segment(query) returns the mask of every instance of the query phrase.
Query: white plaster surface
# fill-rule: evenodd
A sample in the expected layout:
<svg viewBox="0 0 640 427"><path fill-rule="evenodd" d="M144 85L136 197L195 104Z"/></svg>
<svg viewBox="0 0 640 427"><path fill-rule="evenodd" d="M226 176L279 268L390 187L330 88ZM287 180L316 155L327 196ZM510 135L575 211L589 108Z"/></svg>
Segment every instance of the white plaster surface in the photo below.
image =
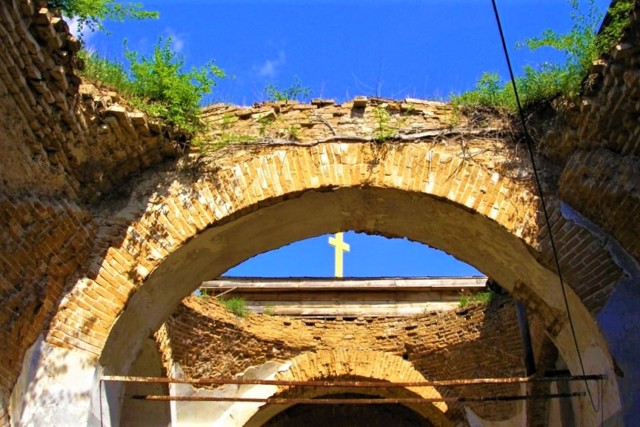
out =
<svg viewBox="0 0 640 427"><path fill-rule="evenodd" d="M89 421L90 406L92 386L94 382L95 364L89 354L50 346L40 337L30 349L24 359L22 372L12 393L10 406L12 426L58 426L62 427L87 426Z"/></svg>
<svg viewBox="0 0 640 427"><path fill-rule="evenodd" d="M176 427L199 426L204 425L218 427L242 427L259 409L264 403L210 402L175 402L172 406L172 425ZM206 397L231 397L254 398L268 398L277 392L277 386L253 385L226 385L213 390L197 389L187 384L173 384L170 389L171 395ZM274 379L278 372L285 371L291 367L291 362L268 362L257 367L249 368L237 378L252 379L261 379L265 380ZM182 373L180 367L175 365L173 374L179 377Z"/></svg>
<svg viewBox="0 0 640 427"><path fill-rule="evenodd" d="M486 420L477 415L472 409L465 405L465 410L470 427L527 427L526 410L527 405L526 405L525 401L517 401L517 411L515 415L507 420L493 421ZM520 394L525 394L527 390L525 384L521 384Z"/></svg>

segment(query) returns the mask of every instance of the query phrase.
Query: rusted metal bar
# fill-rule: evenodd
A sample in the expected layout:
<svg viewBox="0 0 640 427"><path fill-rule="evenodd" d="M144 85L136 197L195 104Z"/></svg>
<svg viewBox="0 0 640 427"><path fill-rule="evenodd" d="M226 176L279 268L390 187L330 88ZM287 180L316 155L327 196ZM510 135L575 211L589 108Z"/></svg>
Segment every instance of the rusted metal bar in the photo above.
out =
<svg viewBox="0 0 640 427"><path fill-rule="evenodd" d="M153 377L121 376L103 376L101 380L111 382L150 383L162 383L204 385L224 385L228 384L243 385L265 385L288 386L332 387L377 388L408 387L425 387L458 386L492 384L512 384L540 382L596 381L606 379L605 375L587 375L556 377L521 377L499 378L486 378L408 382L360 381L323 381L314 380L310 381L282 380L238 379L239 378L226 379L204 378L188 380L184 379Z"/></svg>
<svg viewBox="0 0 640 427"><path fill-rule="evenodd" d="M103 379L99 379L99 401L100 421L100 427L104 427L103 420Z"/></svg>
<svg viewBox="0 0 640 427"><path fill-rule="evenodd" d="M568 398L585 396L585 392L576 392L572 393L545 394L527 395L509 395L487 396L463 397L417 398L366 398L362 399L352 398L346 398L344 399L336 398L254 398L222 397L204 396L177 396L155 395L125 395L125 397L138 400L159 401L185 401L208 402L228 402L251 403L284 404L310 404L321 405L350 404L364 405L365 404L418 404L442 402L447 402L451 403L458 402L486 402L532 400L545 400L559 398Z"/></svg>

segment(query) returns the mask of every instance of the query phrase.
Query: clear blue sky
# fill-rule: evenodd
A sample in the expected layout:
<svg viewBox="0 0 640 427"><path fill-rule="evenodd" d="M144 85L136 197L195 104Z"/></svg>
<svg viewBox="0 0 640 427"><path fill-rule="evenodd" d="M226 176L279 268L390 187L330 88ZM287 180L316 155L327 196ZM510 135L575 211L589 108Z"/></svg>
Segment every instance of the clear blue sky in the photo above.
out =
<svg viewBox="0 0 640 427"><path fill-rule="evenodd" d="M88 47L114 60L122 61L122 41L126 38L131 49L148 55L159 36L174 38L174 48L184 55L187 65L200 66L212 60L234 78L221 81L208 101L248 105L265 99L264 88L268 82L282 88L289 86L296 77L312 90L312 97L332 98L340 102L362 95L396 98L413 97L446 100L450 94L470 89L484 71L497 72L506 77L506 67L490 0L165 0L161 1L143 1L145 8L161 12L159 20L106 24L112 35L94 34L87 38ZM476 270L425 246L398 239L391 240L348 233L345 239L351 246L351 252L345 255L345 276L410 276L479 274ZM534 66L559 57L551 50L530 51L514 48L517 42L539 34L546 28L563 31L571 27L569 4L564 0L497 0L516 72L526 64ZM264 276L329 276L333 274L333 253L325 235L252 258L227 274L233 275ZM609 1L597 0L596 4L604 11ZM313 264L296 262L300 259L314 260Z"/></svg>

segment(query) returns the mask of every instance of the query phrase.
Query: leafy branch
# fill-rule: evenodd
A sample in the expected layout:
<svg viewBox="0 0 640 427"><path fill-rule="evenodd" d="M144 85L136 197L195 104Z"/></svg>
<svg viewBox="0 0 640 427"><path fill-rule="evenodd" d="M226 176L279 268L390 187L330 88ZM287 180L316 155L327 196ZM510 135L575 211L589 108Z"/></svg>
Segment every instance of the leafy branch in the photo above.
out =
<svg viewBox="0 0 640 427"><path fill-rule="evenodd" d="M80 54L86 64L82 75L93 80L98 80L130 97L130 104L150 115L161 119L177 130L192 136L204 128L200 116L200 103L204 96L211 92L216 83L216 79L225 77L224 72L212 62L198 68L193 68L189 71L184 71L185 58L173 51L171 37L165 40L161 38L154 47L154 51L149 57L141 56L137 53L126 48L125 56L130 64L128 73L122 65L86 52Z"/></svg>
<svg viewBox="0 0 640 427"><path fill-rule="evenodd" d="M120 22L129 19L139 20L146 19L157 19L159 16L158 12L144 10L142 4L138 3L121 3L116 0L48 0L48 7L59 10L62 14L69 18L76 17L78 20L78 27L81 33L85 27L92 31L100 30L104 29L102 22L106 20L118 21Z"/></svg>
<svg viewBox="0 0 640 427"><path fill-rule="evenodd" d="M583 81L592 63L613 47L621 36L629 21L633 4L633 0L620 0L614 3L610 9L607 23L598 35L597 30L603 16L596 7L595 0L589 0L586 12L581 14L579 0L568 0L573 10L571 17L573 24L567 33L558 33L550 29L545 30L539 37L530 38L516 46L526 47L533 51L545 47L549 47L558 50L565 55L562 63L545 63L537 68L529 66L524 68L524 74L515 80L523 105L548 100L560 94L573 98L581 93ZM503 81L496 73L484 73L478 81L474 90L452 97L451 101L454 107L478 108L482 106L494 109L505 109L512 112L516 110L515 94L510 83Z"/></svg>
<svg viewBox="0 0 640 427"><path fill-rule="evenodd" d="M216 78L225 78L225 73L212 62L198 68L193 68L187 72L183 71L185 62L184 57L173 51L171 37L165 40L161 38L154 48L154 53L149 57L144 57L133 51L127 49L125 55L130 62L130 67L133 78L133 85L134 105L153 116L165 119L169 124L186 133L193 134L203 127L199 117L201 99L212 90L216 83Z"/></svg>
<svg viewBox="0 0 640 427"><path fill-rule="evenodd" d="M302 85L298 77L294 77L293 83L289 86L283 89L280 89L272 83L267 83L264 91L270 101L284 101L285 103L291 100L307 99L311 94L311 88Z"/></svg>

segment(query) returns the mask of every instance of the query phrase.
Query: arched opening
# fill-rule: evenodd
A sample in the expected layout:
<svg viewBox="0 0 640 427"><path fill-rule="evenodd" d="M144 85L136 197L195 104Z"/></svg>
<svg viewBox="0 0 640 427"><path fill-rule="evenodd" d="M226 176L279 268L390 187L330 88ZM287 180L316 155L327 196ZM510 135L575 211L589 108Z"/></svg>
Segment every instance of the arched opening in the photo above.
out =
<svg viewBox="0 0 640 427"><path fill-rule="evenodd" d="M530 192L525 172L511 169L525 166L510 163L497 173L493 156L468 162L457 144L415 142L408 144L384 144L333 142L306 147L260 147L229 152L222 163L195 175L189 171L151 177L123 210L131 219L125 232L112 242L94 275L81 279L63 305L73 308L74 318L57 317L48 336L52 343L84 349L100 358L96 376L128 373L142 342L163 323L183 298L193 292L201 283L258 254L309 237L349 230L392 237L401 236L448 252L492 278L528 306L530 313L543 327L572 373L582 373L559 290L539 212L538 199ZM592 234L562 216L558 201L550 200L551 213L564 254L561 261L566 267L567 296L586 373L607 373L603 414L606 419L620 413L617 380L607 345L592 314L621 276L609 253ZM589 403L581 401L577 416L587 425L596 419ZM474 140L467 143L466 150L496 148L497 141ZM106 404L113 419L118 419L119 398ZM100 400L95 386L92 412L96 417ZM582 259L591 259L588 269L583 266ZM84 298L91 298L92 305L84 304ZM95 333L93 324L103 331Z"/></svg>
<svg viewBox="0 0 640 427"><path fill-rule="evenodd" d="M343 277L405 277L482 276L480 272L473 267L440 250L403 238L389 238L382 236L345 231L343 239L349 246L349 250L343 254L344 262ZM295 242L280 248L252 257L224 273L224 277L332 277L334 273L334 247L329 244L330 234ZM304 262L295 261L300 254L304 254Z"/></svg>
<svg viewBox="0 0 640 427"><path fill-rule="evenodd" d="M421 399L437 399L441 395L432 387L386 387L391 382L422 382L426 380L410 363L397 356L384 352L349 348L335 350L322 350L315 352L306 352L291 359L278 362L272 361L248 369L239 375L239 379L266 380L270 379L291 382L320 381L324 383L333 382L344 384L339 386L325 386L285 385L279 386L247 385L240 387L228 386L209 390L191 387L182 391L187 395L202 398L212 396L232 398L225 402L186 401L177 403L173 421L179 425L206 424L254 427L292 422L296 425L311 414L321 417L314 421L328 423L337 416L342 416L354 426L354 419L346 417L352 415L369 421L374 413L384 419L393 414L403 417L407 420L420 420L420 425L448 427L454 425L446 416L447 405L442 402L415 402ZM324 409L308 411L295 403L295 400L340 399L359 399L363 398L412 399L406 404L392 404L306 405ZM249 397L263 399L279 399L281 403L252 403L231 401L236 397ZM349 384L365 383L367 388ZM296 421L290 420L293 413Z"/></svg>
<svg viewBox="0 0 640 427"><path fill-rule="evenodd" d="M549 283L554 283L556 278L521 240L492 221L469 210L433 196L382 188L345 188L326 192L309 192L293 195L216 227L209 228L168 256L134 296L114 327L101 358L106 373L125 372L135 353L122 349L133 349L140 335L148 334L157 328L181 298L195 289L212 272L221 272L253 255L305 237L347 229L407 237L455 254L505 285L509 291L520 295L533 308L532 312L544 325L573 372L580 371L562 310L560 295L546 292ZM604 343L588 312L571 291L570 302L578 329L579 343L596 373L610 362Z"/></svg>
<svg viewBox="0 0 640 427"><path fill-rule="evenodd" d="M280 427L302 425L311 427L329 425L339 427L344 427L358 425L364 425L374 427L385 427L391 425L402 427L435 427L428 419L405 406L397 404L376 404L367 406L355 404L350 405L346 404L318 405L312 404L297 404L277 414L262 424L266 427ZM357 393L340 393L317 396L318 398L339 399L369 399L380 396Z"/></svg>

